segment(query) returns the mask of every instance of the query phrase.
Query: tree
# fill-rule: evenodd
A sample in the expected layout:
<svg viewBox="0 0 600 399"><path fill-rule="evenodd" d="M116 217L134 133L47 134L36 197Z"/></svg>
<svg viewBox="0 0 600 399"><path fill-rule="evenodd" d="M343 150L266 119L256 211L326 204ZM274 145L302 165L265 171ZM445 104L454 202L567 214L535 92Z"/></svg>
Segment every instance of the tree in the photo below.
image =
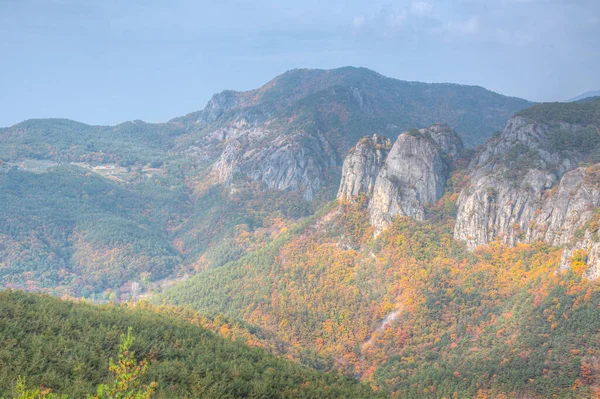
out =
<svg viewBox="0 0 600 399"><path fill-rule="evenodd" d="M141 380L147 370L148 364L144 361L136 363L133 352L129 350L135 338L131 334L132 330L130 326L126 335L122 334L118 361L116 364L111 357L110 361L109 370L113 374L114 382L110 385L102 384L98 386L96 395L87 397L90 399L147 399L151 398L156 389L158 384L154 382L147 386L141 385Z"/></svg>
<svg viewBox="0 0 600 399"><path fill-rule="evenodd" d="M49 392L49 390L44 390L40 389L30 390L27 389L25 379L21 377L19 377L14 388L14 392L13 397L15 399L67 399L67 395L57 395Z"/></svg>

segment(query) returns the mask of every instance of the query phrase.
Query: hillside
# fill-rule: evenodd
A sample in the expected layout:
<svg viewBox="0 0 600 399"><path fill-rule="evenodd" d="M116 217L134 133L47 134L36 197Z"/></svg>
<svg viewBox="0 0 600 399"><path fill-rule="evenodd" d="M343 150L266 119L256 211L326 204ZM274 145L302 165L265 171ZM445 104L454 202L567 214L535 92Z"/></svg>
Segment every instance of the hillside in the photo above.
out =
<svg viewBox="0 0 600 399"><path fill-rule="evenodd" d="M598 342L600 293L598 283L569 272L555 274L559 267L560 251L544 245L522 245L512 249L495 245L471 254L452 238L453 218L444 215L444 209L453 209L450 195L439 206L439 214L426 222L416 222L406 218L397 219L378 239L373 239L367 209L359 203L337 208L301 233L223 267L197 276L169 290L156 300L176 304L186 304L203 313L223 313L234 318L240 318L273 332L300 352L305 348L316 349L321 359L307 359L300 353L295 358L314 367L330 364L405 397L450 397L456 392L472 397L480 393L495 396L503 393L537 398L569 396L576 385L577 397L586 397L595 385L595 377L587 377L586 367L591 367L590 375L597 373L594 357Z"/></svg>
<svg viewBox="0 0 600 399"><path fill-rule="evenodd" d="M598 361L600 288L598 281L598 214L600 210L596 150L598 140L597 104L542 104L521 112L511 119L506 128L475 153L452 159L452 131L438 127L406 131L392 144L381 137L364 137L346 158L338 202L330 203L319 215L242 258L178 284L153 299L186 306L207 314L224 314L270 331L291 346L295 360L316 367L339 368L399 397L414 398L470 397L587 398L598 394ZM413 183L410 175L440 177L447 173L442 197L427 201L427 178ZM378 210L389 219L383 226L372 214L376 194L381 196L378 202L398 205ZM303 353L307 348L317 352L317 357ZM411 213L407 209L423 208L423 212ZM402 200L414 192L411 202Z"/></svg>
<svg viewBox="0 0 600 399"><path fill-rule="evenodd" d="M194 323L167 312L141 305L134 307L112 305L98 306L59 300L51 297L3 291L0 296L0 396L9 395L18 376L25 376L29 386L47 389L76 398L95 392L95 386L108 381L108 359L117 355L120 334L131 327L136 338L132 347L138 359L148 359L149 365L144 383L158 382L157 398L176 398L191 397L224 398L259 397L280 398L352 398L383 397L353 380L336 374L319 373L272 356L261 350L217 336Z"/></svg>
<svg viewBox="0 0 600 399"><path fill-rule="evenodd" d="M3 221L0 225L0 242L1 286L34 290L45 290L61 295L88 296L108 288L116 289L131 280L158 279L173 275L180 266L182 258L171 242L167 226L178 223L188 212L189 205L182 187L168 186L166 181L144 181L120 184L75 166L58 166L44 173L34 173L12 169L6 173L0 173L0 212Z"/></svg>

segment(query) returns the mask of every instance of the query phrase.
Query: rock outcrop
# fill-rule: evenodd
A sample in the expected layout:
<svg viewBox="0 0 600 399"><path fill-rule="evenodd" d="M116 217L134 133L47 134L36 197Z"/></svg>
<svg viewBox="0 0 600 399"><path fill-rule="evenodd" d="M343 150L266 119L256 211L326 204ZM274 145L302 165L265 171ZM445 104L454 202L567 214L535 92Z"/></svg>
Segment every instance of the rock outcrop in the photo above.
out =
<svg viewBox="0 0 600 399"><path fill-rule="evenodd" d="M301 191L306 201L312 201L315 195L323 186L323 178L329 170L335 168L337 159L334 151L322 135L318 134L299 133L295 135L282 136L272 135L268 131L253 137L247 134L232 138L228 141L221 155L212 168L218 182L228 184L238 174L243 174L256 181L264 183L266 187L272 189Z"/></svg>
<svg viewBox="0 0 600 399"><path fill-rule="evenodd" d="M462 149L462 142L455 132L446 125L434 125L433 127L419 130L415 129L402 133L388 152L389 141L376 136L363 138L349 154L344 162L341 186L338 195L338 199L349 199L361 193L367 193L369 201L370 220L377 234L387 228L396 215L411 217L422 221L425 216L425 206L437 201L443 195L449 169L448 161L456 159Z"/></svg>
<svg viewBox="0 0 600 399"><path fill-rule="evenodd" d="M376 179L392 146L392 141L388 138L376 135L362 138L349 152L343 164L342 175L340 186L337 196L339 200L350 200L361 193L365 193L372 194Z"/></svg>
<svg viewBox="0 0 600 399"><path fill-rule="evenodd" d="M539 240L558 246L564 245L567 249L563 258L563 268L567 265L570 254L577 249L585 249L593 252L598 250L591 240L592 234L586 230L595 208L600 206L600 187L596 171L600 166L578 167L579 163L589 158L584 151L558 147L554 143L557 130L569 137L577 136L586 127L564 123L554 124L538 123L518 116L511 119L503 132L497 137L492 138L484 148L470 163L471 177L468 185L462 190L457 203L458 210L454 234L456 239L466 241L469 250L496 240L511 246L520 243L528 243ZM594 260L589 273L598 273L598 261ZM600 260L595 254L593 259Z"/></svg>

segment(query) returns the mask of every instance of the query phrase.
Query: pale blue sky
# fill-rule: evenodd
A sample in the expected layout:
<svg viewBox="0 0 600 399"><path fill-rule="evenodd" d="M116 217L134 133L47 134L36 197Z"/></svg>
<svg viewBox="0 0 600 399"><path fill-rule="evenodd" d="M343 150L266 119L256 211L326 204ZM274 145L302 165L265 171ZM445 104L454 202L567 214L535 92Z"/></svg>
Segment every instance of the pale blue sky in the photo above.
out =
<svg viewBox="0 0 600 399"><path fill-rule="evenodd" d="M257 87L286 70L299 67L328 68L350 65L368 67L393 78L431 82L451 82L479 85L501 93L539 101L563 100L600 86L600 0L428 0L378 1L302 0L205 1L179 0L0 0L0 126L8 126L28 118L47 117L65 117L92 124L113 124L127 120L163 121L203 108L212 94L225 89L245 90Z"/></svg>

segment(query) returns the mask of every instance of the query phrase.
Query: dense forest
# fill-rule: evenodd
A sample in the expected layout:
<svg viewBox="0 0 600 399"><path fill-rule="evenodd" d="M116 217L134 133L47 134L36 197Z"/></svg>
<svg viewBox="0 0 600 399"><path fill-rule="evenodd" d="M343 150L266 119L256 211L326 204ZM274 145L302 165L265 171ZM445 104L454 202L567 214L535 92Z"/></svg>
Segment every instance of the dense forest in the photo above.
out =
<svg viewBox="0 0 600 399"><path fill-rule="evenodd" d="M0 226L0 242L3 285L38 290L43 289L60 294L87 296L96 292L100 293L107 288L118 288L131 279L141 280L142 275L155 279L170 276L183 260L171 243L168 233L164 227L185 215L188 206L183 188L154 184L151 191L146 189L147 183L139 183L133 188L118 184L74 166L61 166L47 173L37 174L13 169L0 176L0 210L3 220Z"/></svg>
<svg viewBox="0 0 600 399"><path fill-rule="evenodd" d="M22 376L29 390L39 389L75 398L95 393L99 384L110 384L109 359L117 357L122 336L130 327L135 339L129 349L135 353L136 361L146 361L147 367L142 383L146 385L156 383L156 393L151 397L164 398L184 397L225 398L241 397L254 398L354 398L381 397L368 387L340 374L321 373L268 354L264 350L218 336L199 325L200 318L186 318L175 310L157 309L143 303L134 306L109 304L101 306L62 300L52 297L4 290L0 294L0 397L12 395L11 389Z"/></svg>

